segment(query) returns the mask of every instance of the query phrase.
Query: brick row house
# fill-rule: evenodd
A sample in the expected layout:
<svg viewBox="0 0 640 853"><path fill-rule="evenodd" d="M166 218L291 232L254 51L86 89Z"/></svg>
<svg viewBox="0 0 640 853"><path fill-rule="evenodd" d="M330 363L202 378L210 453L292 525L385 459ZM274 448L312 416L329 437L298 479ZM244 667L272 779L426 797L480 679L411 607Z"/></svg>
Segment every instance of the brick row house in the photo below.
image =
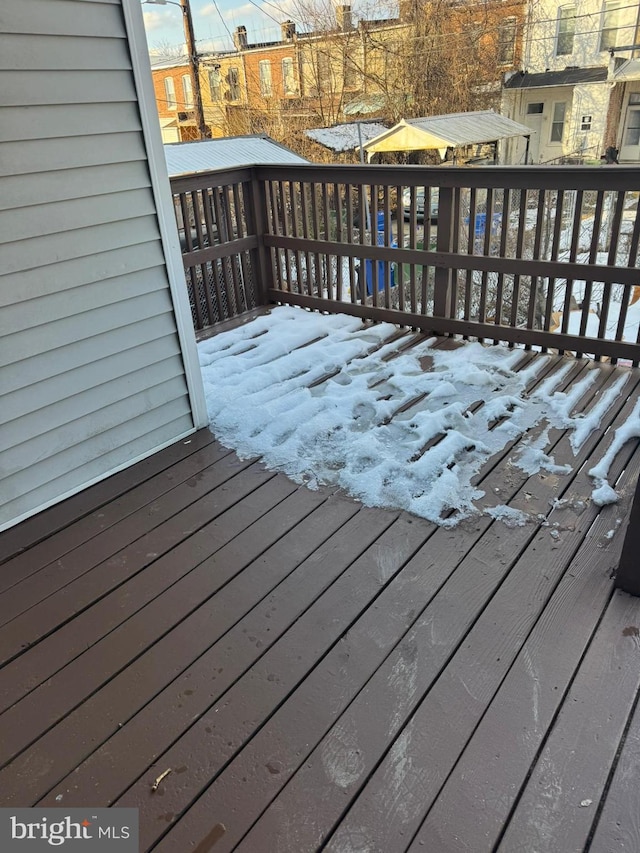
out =
<svg viewBox="0 0 640 853"><path fill-rule="evenodd" d="M640 5L622 0L577 0L571 3L561 4L547 0L535 0L530 6L524 37L523 67L509 76L504 85L502 110L508 117L532 127L529 162L540 163L567 162L599 162L608 148L618 149L620 162L635 163L640 162L640 70L638 29ZM511 162L524 162L524 146L515 140Z"/></svg>
<svg viewBox="0 0 640 853"><path fill-rule="evenodd" d="M314 22L315 27L303 31L292 21L283 22L279 42L250 43L245 26L235 27L233 50L199 56L204 119L212 137L263 132L288 143L294 129L336 124L360 113L394 122L402 117L498 106L503 75L522 64L522 40L526 3L519 0L490 0L473 4L457 2L439 3L410 1L402 3L398 18L355 21L350 6L337 6L334 20ZM198 138L187 60L156 65L152 70L164 141L169 142Z"/></svg>

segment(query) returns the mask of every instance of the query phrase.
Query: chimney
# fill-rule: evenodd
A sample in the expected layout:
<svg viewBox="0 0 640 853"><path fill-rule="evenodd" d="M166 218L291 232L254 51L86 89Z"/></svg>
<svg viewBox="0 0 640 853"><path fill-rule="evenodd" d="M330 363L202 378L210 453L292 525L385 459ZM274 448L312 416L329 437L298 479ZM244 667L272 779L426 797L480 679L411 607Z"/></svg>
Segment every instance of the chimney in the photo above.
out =
<svg viewBox="0 0 640 853"><path fill-rule="evenodd" d="M284 42L292 42L296 33L296 25L292 20L287 20L281 23L281 40Z"/></svg>
<svg viewBox="0 0 640 853"><path fill-rule="evenodd" d="M245 26L237 26L233 34L233 39L234 45L237 51L239 51L247 49L248 45L247 31Z"/></svg>
<svg viewBox="0 0 640 853"><path fill-rule="evenodd" d="M351 9L351 5L339 5L336 9L336 13L338 28L341 32L346 32L353 29Z"/></svg>

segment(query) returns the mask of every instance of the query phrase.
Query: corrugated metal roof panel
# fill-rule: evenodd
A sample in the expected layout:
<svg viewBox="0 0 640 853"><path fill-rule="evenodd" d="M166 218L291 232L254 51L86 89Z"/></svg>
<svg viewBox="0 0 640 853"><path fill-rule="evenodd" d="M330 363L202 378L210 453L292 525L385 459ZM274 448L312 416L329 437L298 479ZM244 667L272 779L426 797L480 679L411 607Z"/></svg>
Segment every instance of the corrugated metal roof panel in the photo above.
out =
<svg viewBox="0 0 640 853"><path fill-rule="evenodd" d="M246 136L168 144L164 146L169 176L216 169L223 169L261 164L297 164L310 162L289 149L265 136Z"/></svg>
<svg viewBox="0 0 640 853"><path fill-rule="evenodd" d="M470 112L403 120L393 127L366 143L364 147L370 155L380 151L399 151L441 149L494 141L505 138L531 135L530 128L491 111Z"/></svg>
<svg viewBox="0 0 640 853"><path fill-rule="evenodd" d="M519 124L504 116L490 111L478 111L406 120L407 123L428 133L448 141L451 146L455 146L494 141L499 139L531 134L531 130L527 126Z"/></svg>

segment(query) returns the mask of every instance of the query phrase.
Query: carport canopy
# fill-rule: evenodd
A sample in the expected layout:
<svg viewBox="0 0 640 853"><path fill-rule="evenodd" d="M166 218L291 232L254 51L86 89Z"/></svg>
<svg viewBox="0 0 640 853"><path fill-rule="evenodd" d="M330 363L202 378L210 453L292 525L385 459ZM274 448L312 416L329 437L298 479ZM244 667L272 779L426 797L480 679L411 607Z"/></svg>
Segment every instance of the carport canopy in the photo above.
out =
<svg viewBox="0 0 640 853"><path fill-rule="evenodd" d="M448 147L457 148L471 144L494 143L501 139L521 136L529 137L532 131L528 126L520 124L492 111L477 111L410 119L402 119L399 123L365 143L364 147L370 161L374 154L382 152L411 151L437 149L443 154Z"/></svg>

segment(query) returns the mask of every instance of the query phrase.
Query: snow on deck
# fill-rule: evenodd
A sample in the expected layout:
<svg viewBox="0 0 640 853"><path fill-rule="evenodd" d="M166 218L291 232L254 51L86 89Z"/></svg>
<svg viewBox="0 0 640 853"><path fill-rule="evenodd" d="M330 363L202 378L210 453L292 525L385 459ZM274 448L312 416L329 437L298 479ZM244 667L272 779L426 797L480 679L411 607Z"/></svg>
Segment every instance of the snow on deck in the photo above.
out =
<svg viewBox="0 0 640 853"><path fill-rule="evenodd" d="M510 461L529 475L544 470L560 475L569 471L546 452L550 428L571 430L571 446L575 455L593 431L598 429L612 403L624 393L629 374L622 374L585 414L574 409L597 378L599 368L594 364L564 392L558 388L573 366L571 360L536 384L551 356L538 356L522 369L516 369L526 356L522 350L468 343L452 350L434 348L435 339L421 341L408 349L394 325L363 326L360 320L344 315L327 316L280 306L269 315L200 343L199 351L211 426L218 439L244 457L261 456L265 464L312 488L318 484L335 484L367 505L402 509L449 527L480 511L514 525L527 522L526 514L505 506L483 507L478 504L485 493L471 484L486 460L523 435ZM612 449L593 471L595 503L615 502L616 494L606 477L616 452L627 440L640 435L640 402L617 432ZM526 435L539 424L535 439Z"/></svg>

